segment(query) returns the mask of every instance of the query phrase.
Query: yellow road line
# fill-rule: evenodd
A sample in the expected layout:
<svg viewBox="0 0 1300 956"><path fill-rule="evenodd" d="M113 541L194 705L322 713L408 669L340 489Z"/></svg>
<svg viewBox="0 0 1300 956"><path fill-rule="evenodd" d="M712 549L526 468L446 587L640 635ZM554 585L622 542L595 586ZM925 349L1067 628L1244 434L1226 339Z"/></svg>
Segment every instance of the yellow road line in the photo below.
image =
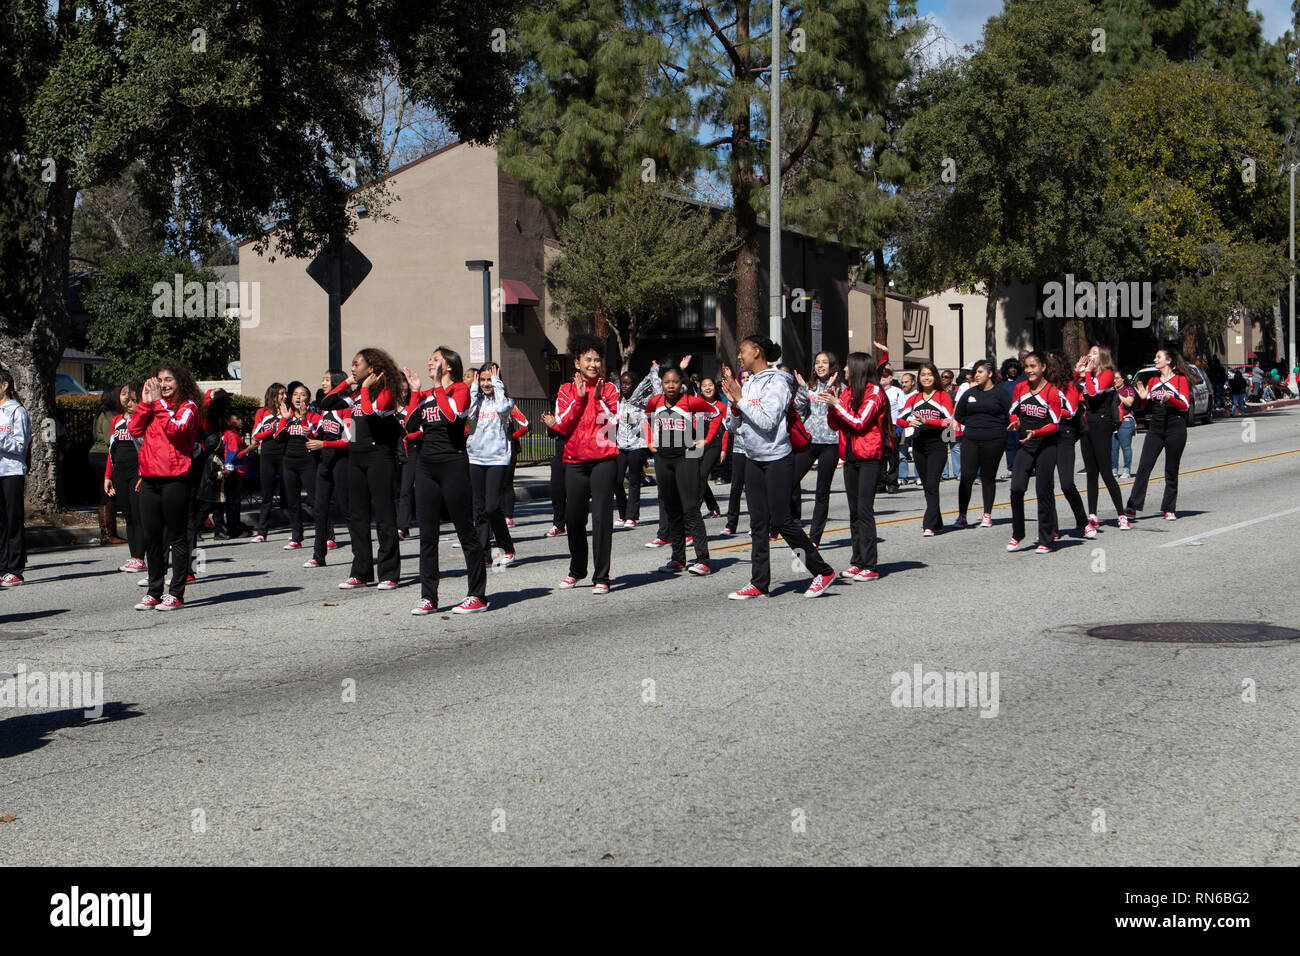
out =
<svg viewBox="0 0 1300 956"><path fill-rule="evenodd" d="M1292 450L1204 467L1187 471L1180 471L1179 478L1246 464L1259 462L1300 453L1300 448ZM749 549L752 544L747 540L715 547L710 542L710 551L729 551ZM921 521L925 515L921 514L916 516L877 521L877 527ZM835 528L826 528L823 533L823 538L827 535L850 532L850 526L846 525ZM1149 483L1163 482L1164 478L1163 474L1149 478ZM1010 500L994 504L995 509L1010 507ZM958 513L957 509L941 512L945 516L954 516ZM1037 501L1036 496L1026 496L1026 504ZM1063 493L1057 492L1054 497L1059 500L1064 497ZM1121 486L1131 485L1132 481L1120 482Z"/></svg>

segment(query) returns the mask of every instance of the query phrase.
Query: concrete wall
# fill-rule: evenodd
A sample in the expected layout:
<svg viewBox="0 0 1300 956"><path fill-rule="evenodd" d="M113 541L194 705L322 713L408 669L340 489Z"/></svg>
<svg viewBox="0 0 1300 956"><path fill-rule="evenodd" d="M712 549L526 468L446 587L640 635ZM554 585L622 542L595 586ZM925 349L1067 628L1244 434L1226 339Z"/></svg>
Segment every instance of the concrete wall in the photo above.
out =
<svg viewBox="0 0 1300 956"><path fill-rule="evenodd" d="M373 270L342 306L342 351L345 370L360 347L379 347L390 351L399 366L408 365L426 380L429 353L441 344L456 350L469 362L470 326L482 323L481 274L465 269L465 259L498 259L498 205L496 157L492 149L458 144L396 171L388 181L395 200L386 210L393 220L362 219L350 240L372 261ZM241 329L242 379L249 394L260 394L270 382L297 379L316 384L328 365L327 295L305 272L308 260L256 256L246 243L240 247L240 281L260 282L260 320L257 327ZM494 284L501 272L493 267Z"/></svg>

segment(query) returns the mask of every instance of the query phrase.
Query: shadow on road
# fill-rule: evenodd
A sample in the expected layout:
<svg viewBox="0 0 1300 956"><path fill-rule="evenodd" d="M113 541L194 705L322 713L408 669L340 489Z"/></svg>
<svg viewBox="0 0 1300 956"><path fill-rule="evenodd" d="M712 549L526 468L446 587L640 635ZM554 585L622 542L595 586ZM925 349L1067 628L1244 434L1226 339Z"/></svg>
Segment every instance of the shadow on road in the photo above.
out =
<svg viewBox="0 0 1300 956"><path fill-rule="evenodd" d="M22 612L11 614L0 614L0 626L27 621L36 620L54 616L59 614L66 613L67 609L52 609L27 612Z"/></svg>
<svg viewBox="0 0 1300 956"><path fill-rule="evenodd" d="M37 750L51 742L49 738L59 730L144 716L144 714L129 710L137 705L133 703L111 702L104 704L102 717L87 718L83 709L71 709L13 717L0 721L0 760Z"/></svg>
<svg viewBox="0 0 1300 956"><path fill-rule="evenodd" d="M300 592L304 589L297 587L281 587L235 592L218 595L195 602L186 601L186 607L195 608L213 606L243 601L253 600L295 592Z"/></svg>

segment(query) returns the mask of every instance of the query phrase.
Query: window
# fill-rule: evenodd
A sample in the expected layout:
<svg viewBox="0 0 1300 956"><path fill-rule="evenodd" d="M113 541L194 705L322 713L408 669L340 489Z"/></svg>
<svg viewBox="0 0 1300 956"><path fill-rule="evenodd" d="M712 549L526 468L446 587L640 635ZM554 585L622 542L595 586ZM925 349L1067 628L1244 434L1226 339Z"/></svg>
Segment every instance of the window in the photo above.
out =
<svg viewBox="0 0 1300 956"><path fill-rule="evenodd" d="M669 312L660 326L661 331L672 333L692 333L715 332L717 328L717 312L718 304L716 295L708 294L701 297L686 301Z"/></svg>
<svg viewBox="0 0 1300 956"><path fill-rule="evenodd" d="M506 305L502 320L502 331L507 333L521 334L524 328L524 305Z"/></svg>

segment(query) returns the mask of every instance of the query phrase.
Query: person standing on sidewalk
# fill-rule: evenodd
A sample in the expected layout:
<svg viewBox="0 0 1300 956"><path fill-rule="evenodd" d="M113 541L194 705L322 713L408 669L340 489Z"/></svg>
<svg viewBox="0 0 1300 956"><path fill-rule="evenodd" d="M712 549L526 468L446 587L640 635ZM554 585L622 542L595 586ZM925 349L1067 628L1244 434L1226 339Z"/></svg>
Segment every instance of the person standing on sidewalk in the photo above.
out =
<svg viewBox="0 0 1300 956"><path fill-rule="evenodd" d="M1118 401L1118 426L1112 439L1111 451L1112 474L1117 478L1131 480L1132 440L1136 430L1136 419L1132 410L1138 395L1121 371L1116 370L1116 393ZM1123 459L1123 474L1119 470L1119 463L1121 452Z"/></svg>
<svg viewBox="0 0 1300 956"><path fill-rule="evenodd" d="M26 559L24 536L25 514L25 479L30 463L30 450L32 435L30 416L17 395L13 375L6 369L0 366L0 587L9 588L23 584Z"/></svg>

